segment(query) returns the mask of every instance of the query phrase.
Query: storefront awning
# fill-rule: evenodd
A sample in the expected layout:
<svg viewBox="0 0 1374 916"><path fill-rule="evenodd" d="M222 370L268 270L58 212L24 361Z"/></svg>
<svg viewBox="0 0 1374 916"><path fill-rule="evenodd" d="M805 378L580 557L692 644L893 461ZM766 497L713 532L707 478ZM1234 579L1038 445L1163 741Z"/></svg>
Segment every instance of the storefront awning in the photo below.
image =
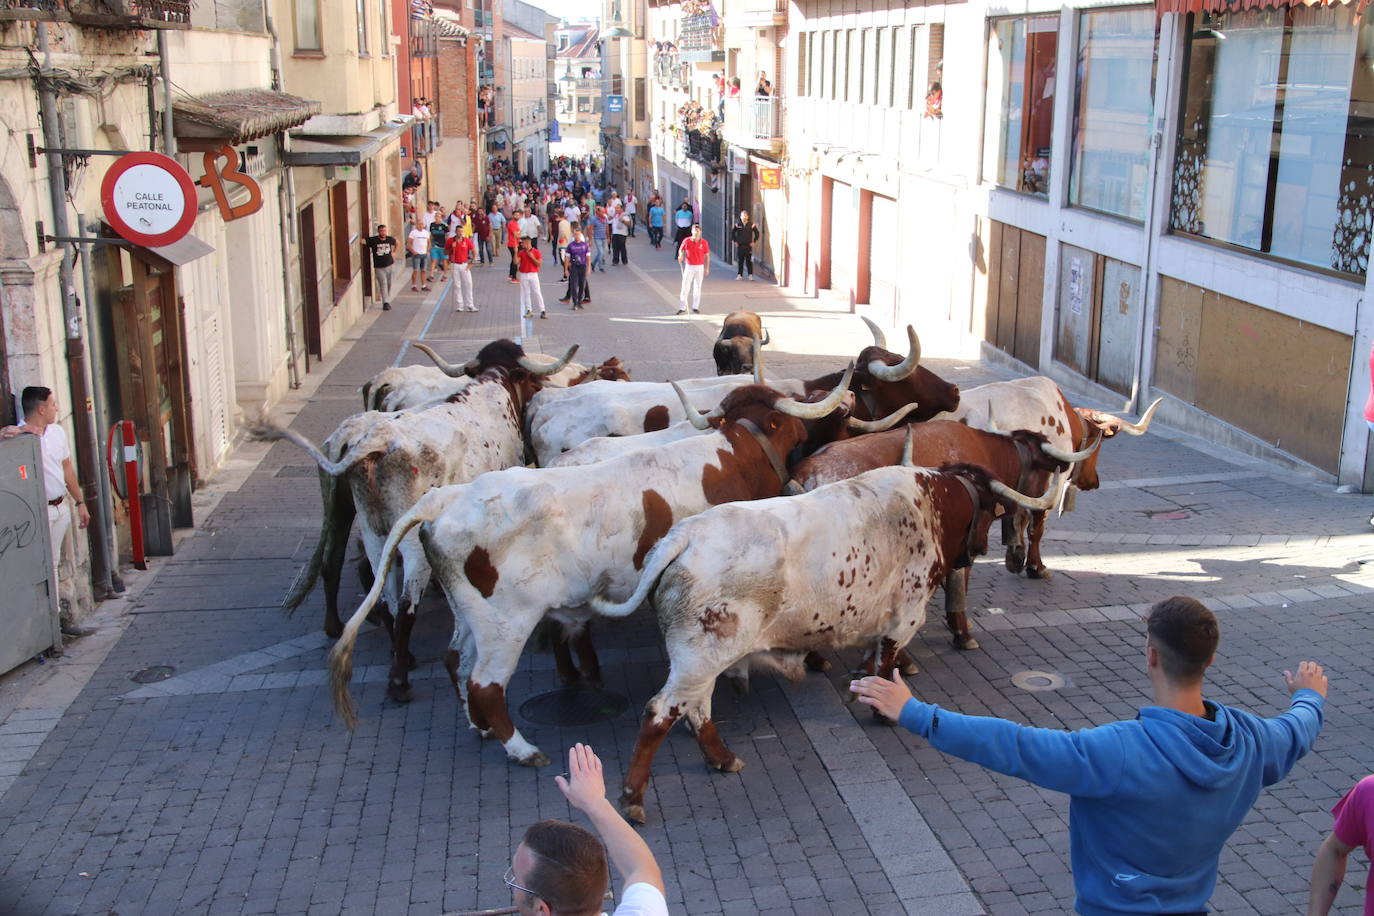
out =
<svg viewBox="0 0 1374 916"><path fill-rule="evenodd" d="M374 130L364 134L336 136L292 135L291 150L285 154L285 163L289 166L356 166L371 158L411 127L411 120L391 121Z"/></svg>
<svg viewBox="0 0 1374 916"><path fill-rule="evenodd" d="M232 145L237 145L299 126L321 110L321 103L281 92L266 90L233 90L196 97L184 96L173 101L173 128L177 139L211 139Z"/></svg>
<svg viewBox="0 0 1374 916"><path fill-rule="evenodd" d="M1268 8L1277 9L1294 8L1298 10L1315 9L1344 3L1355 8L1358 13L1362 13L1370 0L1296 0L1156 0L1156 13L1161 16L1166 13L1219 13Z"/></svg>

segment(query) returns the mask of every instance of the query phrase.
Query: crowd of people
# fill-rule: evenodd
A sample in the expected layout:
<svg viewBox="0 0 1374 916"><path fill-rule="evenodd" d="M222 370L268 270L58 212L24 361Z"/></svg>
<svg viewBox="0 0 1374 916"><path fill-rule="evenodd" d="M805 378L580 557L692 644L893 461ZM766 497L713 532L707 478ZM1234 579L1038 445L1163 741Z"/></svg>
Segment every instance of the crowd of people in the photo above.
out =
<svg viewBox="0 0 1374 916"><path fill-rule="evenodd" d="M631 188L621 191L599 180L599 164L593 157L559 157L537 178L516 173L506 160L493 159L489 169L490 182L481 200L457 201L449 209L433 199L421 206L413 199L422 185L423 167L416 161L402 180L408 224L403 245L382 225L364 242L372 258L377 297L385 311L391 308L395 259L403 251L412 292L426 292L450 280L455 311L478 311L472 292L472 267L495 265L496 251L503 246L508 251L508 282L519 287L519 313L522 318L547 318L548 311L539 282L546 258L539 245L548 243L547 258L560 270L565 289L558 302L578 311L592 302L591 274L630 263L627 242L643 222L651 247L661 250L670 217L661 194L656 189L642 202ZM702 234L698 214L690 202L684 199L672 213L673 251L682 271L678 314L699 313L703 281L710 273L711 248ZM738 280L754 280L753 252L761 231L744 210L730 233Z"/></svg>

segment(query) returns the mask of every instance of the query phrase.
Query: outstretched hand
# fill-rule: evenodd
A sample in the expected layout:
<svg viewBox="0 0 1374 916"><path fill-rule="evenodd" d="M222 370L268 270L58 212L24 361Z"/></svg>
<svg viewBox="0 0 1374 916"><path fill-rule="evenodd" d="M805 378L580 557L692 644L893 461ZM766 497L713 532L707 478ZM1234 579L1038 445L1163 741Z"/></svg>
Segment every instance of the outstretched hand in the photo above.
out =
<svg viewBox="0 0 1374 916"><path fill-rule="evenodd" d="M602 764L590 746L579 743L569 748L568 774L555 777L555 782L572 806L586 813L590 813L590 808L600 802L605 802L605 786Z"/></svg>
<svg viewBox="0 0 1374 916"><path fill-rule="evenodd" d="M850 691L858 695L858 701L873 708L887 718L895 722L899 719L902 707L914 696L902 679L898 671L893 669L890 680L875 676L868 676L851 682Z"/></svg>
<svg viewBox="0 0 1374 916"><path fill-rule="evenodd" d="M1296 675L1287 670L1283 671L1286 685L1290 695L1300 689L1313 689L1323 697L1327 696L1328 682L1322 666L1312 661L1301 661L1298 667L1298 671Z"/></svg>

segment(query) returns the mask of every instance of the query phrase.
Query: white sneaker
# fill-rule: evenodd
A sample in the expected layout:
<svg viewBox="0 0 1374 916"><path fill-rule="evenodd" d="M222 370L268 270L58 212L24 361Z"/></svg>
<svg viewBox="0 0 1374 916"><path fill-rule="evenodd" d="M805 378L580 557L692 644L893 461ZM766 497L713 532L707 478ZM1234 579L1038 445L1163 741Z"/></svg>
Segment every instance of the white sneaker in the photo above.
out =
<svg viewBox="0 0 1374 916"><path fill-rule="evenodd" d="M527 318L532 318L532 310L525 310L522 317Z"/></svg>

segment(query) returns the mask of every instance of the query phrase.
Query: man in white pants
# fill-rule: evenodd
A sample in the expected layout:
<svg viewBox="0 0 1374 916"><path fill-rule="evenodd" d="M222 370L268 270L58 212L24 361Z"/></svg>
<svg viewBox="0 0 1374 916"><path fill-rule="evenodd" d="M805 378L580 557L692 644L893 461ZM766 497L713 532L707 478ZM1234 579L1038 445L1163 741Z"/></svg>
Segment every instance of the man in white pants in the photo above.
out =
<svg viewBox="0 0 1374 916"><path fill-rule="evenodd" d="M680 292L680 307L675 314L682 315L690 308L692 313L698 313L704 277L709 276L710 264L710 253L709 242L702 237L701 227L699 223L694 223L691 228L691 235L682 242L678 254L678 260L682 265L682 278Z"/></svg>
<svg viewBox="0 0 1374 916"><path fill-rule="evenodd" d="M56 396L50 389L40 386L28 386L21 393L21 408L24 414L23 426L11 426L0 429L0 440L27 433L40 437L48 521L50 529L54 583L58 582L64 571L61 562L64 543L71 524L71 503L77 507L79 528L84 529L89 525L90 517L82 497L65 429L57 423L58 407ZM94 630L76 625L65 610L60 618L63 635L76 636L90 635Z"/></svg>
<svg viewBox="0 0 1374 916"><path fill-rule="evenodd" d="M540 285L539 271L542 261L542 255L530 237L522 237L517 255L520 290L520 306L523 319L532 317L533 305L538 304L541 319L548 319Z"/></svg>

